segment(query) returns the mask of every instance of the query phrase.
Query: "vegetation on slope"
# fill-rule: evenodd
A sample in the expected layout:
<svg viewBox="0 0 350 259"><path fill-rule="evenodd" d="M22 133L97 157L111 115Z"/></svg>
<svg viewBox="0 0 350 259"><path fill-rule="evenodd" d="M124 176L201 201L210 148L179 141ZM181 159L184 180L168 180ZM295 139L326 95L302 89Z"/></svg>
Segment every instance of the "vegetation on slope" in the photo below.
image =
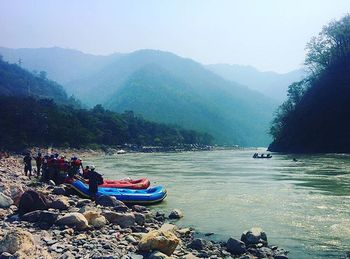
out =
<svg viewBox="0 0 350 259"><path fill-rule="evenodd" d="M329 25L325 26L318 36L313 38L307 46L307 54L305 63L311 71L310 76L299 82L294 83L289 87L288 94L288 100L282 104L279 108L271 128L271 133L274 138L273 142L269 148L272 151L295 152L350 152L350 120L349 122L350 111L350 15L347 15L340 20L331 22Z"/></svg>
<svg viewBox="0 0 350 259"><path fill-rule="evenodd" d="M80 147L92 144L114 146L126 143L141 145L172 146L184 144L211 144L213 138L209 135L166 125L147 121L141 118L135 117L131 111L120 114L106 110L100 104L90 110L82 109L74 98L68 98L62 87L53 81L47 80L44 73L39 76L34 75L16 65L12 65L0 60L0 147L8 149L18 149L29 146L38 145L46 145Z"/></svg>

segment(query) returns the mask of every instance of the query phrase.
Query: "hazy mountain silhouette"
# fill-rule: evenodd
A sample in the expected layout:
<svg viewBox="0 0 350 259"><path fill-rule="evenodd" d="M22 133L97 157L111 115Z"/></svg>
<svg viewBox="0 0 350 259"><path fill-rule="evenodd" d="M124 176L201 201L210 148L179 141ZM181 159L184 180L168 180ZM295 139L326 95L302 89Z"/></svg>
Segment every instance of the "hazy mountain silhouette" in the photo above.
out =
<svg viewBox="0 0 350 259"><path fill-rule="evenodd" d="M305 72L301 69L282 74L270 71L266 72L259 71L259 70L251 66L232 65L226 64L212 64L205 67L208 69L226 79L232 81L234 81L247 86L252 89L260 92L267 96L275 99L279 101L282 101L286 99L288 86L293 82L301 80L304 76Z"/></svg>

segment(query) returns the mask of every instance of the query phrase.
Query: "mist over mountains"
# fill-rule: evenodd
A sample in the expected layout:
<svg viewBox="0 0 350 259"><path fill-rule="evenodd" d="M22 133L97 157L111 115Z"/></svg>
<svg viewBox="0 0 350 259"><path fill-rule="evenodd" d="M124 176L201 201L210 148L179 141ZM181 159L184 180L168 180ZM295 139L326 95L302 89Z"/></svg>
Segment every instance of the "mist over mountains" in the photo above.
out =
<svg viewBox="0 0 350 259"><path fill-rule="evenodd" d="M250 89L255 90L269 97L273 98L278 101L283 101L286 99L288 86L292 83L300 80L305 77L305 72L301 69L296 70L283 74L271 71L263 72L251 66L234 65L224 64L212 64L205 67L222 77L228 80L238 82L249 87Z"/></svg>
<svg viewBox="0 0 350 259"><path fill-rule="evenodd" d="M217 65L205 66L190 59L180 57L172 53L153 50L142 50L126 54L116 54L105 56L90 55L74 50L58 48L16 49L0 48L0 53L8 62L17 63L20 58L23 67L29 70L46 71L49 78L62 84L69 94L73 94L88 106L100 104L109 109L119 112L131 110L149 120L173 124L186 128L208 133L214 136L217 144L237 144L243 146L267 146L271 139L267 134L273 114L278 104L277 98L270 95L268 90L263 90L263 94L251 89L258 89L259 76L261 72L255 70L255 76L248 76L248 72L222 73L218 71ZM297 76L299 72L294 72L287 75L279 75L281 82L281 88L285 87L286 82ZM279 82L275 79L273 87L278 88ZM247 78L251 79L249 87L243 84L250 82ZM268 83L260 88L268 89Z"/></svg>

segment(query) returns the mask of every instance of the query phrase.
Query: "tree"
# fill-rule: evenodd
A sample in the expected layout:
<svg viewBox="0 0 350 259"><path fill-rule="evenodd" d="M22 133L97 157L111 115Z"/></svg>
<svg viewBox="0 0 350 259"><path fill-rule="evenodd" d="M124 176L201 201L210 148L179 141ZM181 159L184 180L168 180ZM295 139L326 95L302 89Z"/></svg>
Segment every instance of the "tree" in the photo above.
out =
<svg viewBox="0 0 350 259"><path fill-rule="evenodd" d="M338 21L333 21L326 26L324 26L321 32L317 36L313 37L306 47L307 52L305 61L305 65L309 68L314 75L318 74L335 62L340 62L344 61L349 58L350 52L350 15L348 14Z"/></svg>

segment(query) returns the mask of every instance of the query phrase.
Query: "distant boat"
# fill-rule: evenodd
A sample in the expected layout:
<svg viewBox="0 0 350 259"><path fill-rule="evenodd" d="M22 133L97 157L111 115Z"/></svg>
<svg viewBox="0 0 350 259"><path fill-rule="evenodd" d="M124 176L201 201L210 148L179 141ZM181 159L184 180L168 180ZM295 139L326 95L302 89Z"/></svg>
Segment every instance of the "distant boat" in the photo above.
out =
<svg viewBox="0 0 350 259"><path fill-rule="evenodd" d="M263 154L259 155L258 153L255 153L253 156L254 159L268 159L272 158L272 155L271 154L267 154L266 156Z"/></svg>
<svg viewBox="0 0 350 259"><path fill-rule="evenodd" d="M127 151L120 149L122 150L119 150L115 153L120 154L126 154L127 152Z"/></svg>

